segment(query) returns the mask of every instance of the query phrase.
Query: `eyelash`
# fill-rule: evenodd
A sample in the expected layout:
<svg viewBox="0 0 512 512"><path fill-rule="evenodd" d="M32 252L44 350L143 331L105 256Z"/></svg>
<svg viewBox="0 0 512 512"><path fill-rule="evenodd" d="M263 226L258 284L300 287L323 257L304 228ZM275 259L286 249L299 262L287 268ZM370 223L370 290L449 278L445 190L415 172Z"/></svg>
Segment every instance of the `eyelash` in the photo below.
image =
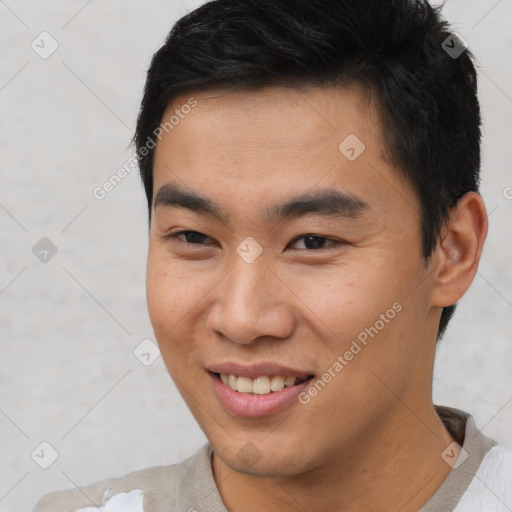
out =
<svg viewBox="0 0 512 512"><path fill-rule="evenodd" d="M318 251L344 243L341 241L332 239L324 236L313 234L305 234L295 238L291 243L292 244L301 239L309 237L313 237L319 239L324 239L322 240L334 242L326 247L322 247L317 249L294 249L297 250L301 250ZM176 239L189 245L204 245L206 244L189 242L177 238L181 235L188 233L194 233L209 238L208 236L196 231L192 230L183 230L178 232L170 234L165 237L167 239Z"/></svg>

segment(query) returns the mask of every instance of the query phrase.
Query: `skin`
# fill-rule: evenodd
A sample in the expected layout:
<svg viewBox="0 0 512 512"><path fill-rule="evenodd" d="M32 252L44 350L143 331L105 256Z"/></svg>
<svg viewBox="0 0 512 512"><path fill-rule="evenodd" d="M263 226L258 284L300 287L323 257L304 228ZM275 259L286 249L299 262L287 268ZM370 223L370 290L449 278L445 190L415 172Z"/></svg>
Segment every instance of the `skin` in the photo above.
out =
<svg viewBox="0 0 512 512"><path fill-rule="evenodd" d="M442 307L453 304L465 293L475 275L487 229L485 207L479 195L469 192L452 211L428 264L422 256L418 197L385 155L378 109L367 91L356 85L331 89L279 87L237 92L215 89L194 94L198 106L157 143L154 164L154 195L169 182L214 200L230 215L229 222L181 207L153 207L147 270L147 296L150 318L166 365L185 401L214 448L213 473L224 504L230 512L272 511L417 511L441 485L451 469L440 455L453 440L433 408L431 390L436 337ZM221 361L249 363L271 360L321 376L351 344L360 332L373 325L396 302L403 308L306 406L297 401L281 412L258 418L241 418L227 411L219 402L205 368ZM312 215L269 222L260 214L263 207L320 188L354 194L370 207L354 218ZM367 147L355 161L350 161L338 150L339 143L353 132ZM259 243L264 252L250 265L235 250L248 235ZM236 455L250 441L261 458L249 465ZM311 234L327 238L324 249L311 248L301 236ZM166 119L190 98L184 95L174 99L162 118ZM167 238L184 229L204 234L198 244L183 236Z"/></svg>

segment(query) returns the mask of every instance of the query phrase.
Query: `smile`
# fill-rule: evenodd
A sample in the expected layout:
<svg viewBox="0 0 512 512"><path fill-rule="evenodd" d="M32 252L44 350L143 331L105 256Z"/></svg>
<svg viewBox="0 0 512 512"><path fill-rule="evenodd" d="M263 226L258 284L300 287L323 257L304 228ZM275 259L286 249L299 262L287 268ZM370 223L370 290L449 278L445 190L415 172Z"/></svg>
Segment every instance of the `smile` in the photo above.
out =
<svg viewBox="0 0 512 512"><path fill-rule="evenodd" d="M297 377L291 376L276 375L272 376L263 375L253 379L252 378L230 374L221 373L220 378L224 384L233 390L241 393L263 395L280 391L286 387L291 387L301 383L307 379L301 379Z"/></svg>
<svg viewBox="0 0 512 512"><path fill-rule="evenodd" d="M298 402L298 395L313 381L314 376L303 376L299 377L280 375L263 375L253 378L246 376L238 376L233 373L219 373L208 371L213 390L223 408L232 415L250 418L262 417L278 413Z"/></svg>

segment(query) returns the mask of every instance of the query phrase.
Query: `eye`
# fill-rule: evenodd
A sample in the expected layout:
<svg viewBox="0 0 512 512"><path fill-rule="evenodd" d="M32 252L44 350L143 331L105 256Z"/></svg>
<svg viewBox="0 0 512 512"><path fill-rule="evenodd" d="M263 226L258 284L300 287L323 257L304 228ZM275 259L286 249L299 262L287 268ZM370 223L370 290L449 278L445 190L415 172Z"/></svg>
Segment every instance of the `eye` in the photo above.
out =
<svg viewBox="0 0 512 512"><path fill-rule="evenodd" d="M172 239L178 239L190 244L200 245L204 245L204 239L208 239L213 240L209 237L199 232L190 230L183 230L169 235L165 238Z"/></svg>
<svg viewBox="0 0 512 512"><path fill-rule="evenodd" d="M308 234L296 238L291 242L290 247L293 249L297 249L301 250L305 249L310 250L319 250L331 246L340 244L342 242L318 235ZM184 230L170 234L165 238L172 239L177 239L191 245L204 245L207 240L213 241L210 237L199 232L191 230ZM292 247L302 241L304 247Z"/></svg>
<svg viewBox="0 0 512 512"><path fill-rule="evenodd" d="M304 240L304 248L314 250L322 249L326 246L326 242L332 242L328 245L335 245L341 242L327 238L327 237L311 234L306 234L308 235L303 235L297 238L293 241L291 245L295 244L301 240ZM299 248L295 247L295 249L303 249Z"/></svg>

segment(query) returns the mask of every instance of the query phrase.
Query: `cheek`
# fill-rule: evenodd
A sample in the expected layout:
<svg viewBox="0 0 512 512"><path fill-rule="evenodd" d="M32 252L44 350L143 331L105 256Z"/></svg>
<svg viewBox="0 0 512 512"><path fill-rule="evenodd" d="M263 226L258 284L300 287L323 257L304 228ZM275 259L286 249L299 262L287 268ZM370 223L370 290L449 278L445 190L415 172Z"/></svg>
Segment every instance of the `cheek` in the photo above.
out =
<svg viewBox="0 0 512 512"><path fill-rule="evenodd" d="M165 268L148 262L146 285L148 312L155 336L165 365L175 383L185 382L187 377L182 374L182 369L189 365L190 351L191 347L181 333L183 329L183 318L186 318L187 298L178 286L179 282Z"/></svg>
<svg viewBox="0 0 512 512"><path fill-rule="evenodd" d="M161 248L150 246L148 257L146 279L146 292L149 315L154 328L160 331L164 329L168 330L190 311L198 300L203 290L200 278L194 277L194 273L186 270L180 262L172 259Z"/></svg>
<svg viewBox="0 0 512 512"><path fill-rule="evenodd" d="M190 359L201 340L197 335L197 331L200 324L199 316L204 309L208 294L216 282L215 276L210 276L209 272L200 269L171 258L166 253L164 249L150 246L148 256L146 280L146 294L149 317L165 363L169 370L173 369L179 372L185 363L191 364Z"/></svg>
<svg viewBox="0 0 512 512"><path fill-rule="evenodd" d="M163 332L171 328L173 321L173 316L177 313L176 306L180 303L176 299L177 297L176 288L169 276L168 270L160 263L155 258L150 256L148 260L146 279L146 293L149 316L156 334Z"/></svg>
<svg viewBox="0 0 512 512"><path fill-rule="evenodd" d="M316 271L308 277L301 273L289 275L286 283L288 287L300 299L302 314L309 318L311 324L323 332L318 333L320 338L335 344L343 344L354 337L360 332L379 319L379 315L389 309L396 300L396 293L388 286L377 279L373 270L362 265L355 266L329 267ZM385 275L379 272L380 277Z"/></svg>
<svg viewBox="0 0 512 512"><path fill-rule="evenodd" d="M148 259L146 279L146 294L149 317L162 352L174 337L175 331L180 328L180 319L184 318L194 303L195 299L194 286L179 276L178 269L169 259L158 255L157 251L150 249Z"/></svg>
<svg viewBox="0 0 512 512"><path fill-rule="evenodd" d="M401 362L410 362L414 357L423 334L428 306L428 298L418 284L423 269L411 264L399 264L383 257L374 260L371 264L362 262L343 269L327 268L325 273L317 272L313 279L305 279L303 275L290 276L289 287L293 289L306 307L303 311L310 319L311 325L318 329L318 340L324 344L325 354L324 364L335 361L337 356L352 348L357 354L350 366L358 371L370 365L377 368L383 366L391 371L393 365L399 367ZM356 344L362 348L359 352Z"/></svg>

